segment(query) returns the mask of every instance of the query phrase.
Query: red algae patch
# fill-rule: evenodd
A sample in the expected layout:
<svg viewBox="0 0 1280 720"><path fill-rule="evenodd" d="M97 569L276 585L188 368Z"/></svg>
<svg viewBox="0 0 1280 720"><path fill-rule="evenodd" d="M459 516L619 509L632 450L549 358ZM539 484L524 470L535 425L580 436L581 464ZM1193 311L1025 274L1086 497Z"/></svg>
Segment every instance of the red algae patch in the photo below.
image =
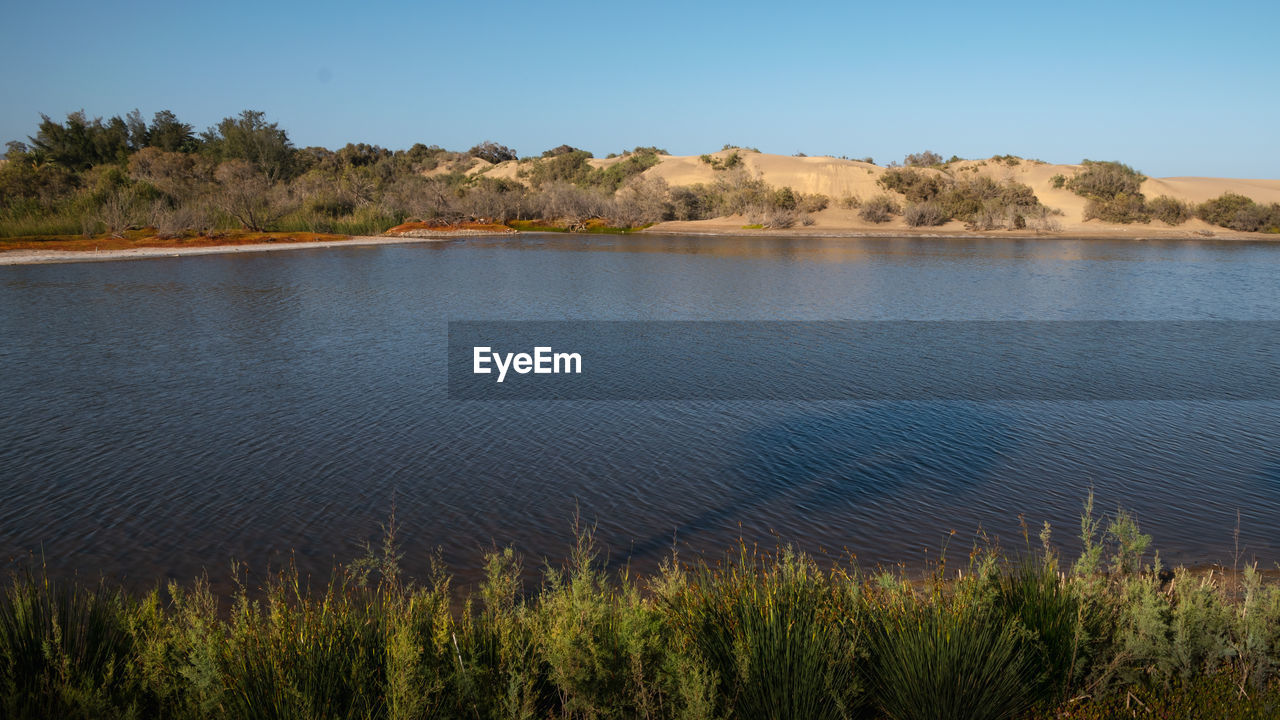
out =
<svg viewBox="0 0 1280 720"><path fill-rule="evenodd" d="M513 233L518 231L510 227L497 223L465 222L451 223L436 221L416 221L401 224L386 231L383 235L395 237L444 237L458 235L498 234Z"/></svg>
<svg viewBox="0 0 1280 720"><path fill-rule="evenodd" d="M88 252L142 248L181 248L231 246L270 243L291 243L341 241L351 239L348 235L302 232L217 231L204 234L186 233L178 236L163 238L156 235L153 228L125 232L123 236L101 235L85 237L81 235L35 236L0 238L0 251L11 250L53 250L77 252Z"/></svg>

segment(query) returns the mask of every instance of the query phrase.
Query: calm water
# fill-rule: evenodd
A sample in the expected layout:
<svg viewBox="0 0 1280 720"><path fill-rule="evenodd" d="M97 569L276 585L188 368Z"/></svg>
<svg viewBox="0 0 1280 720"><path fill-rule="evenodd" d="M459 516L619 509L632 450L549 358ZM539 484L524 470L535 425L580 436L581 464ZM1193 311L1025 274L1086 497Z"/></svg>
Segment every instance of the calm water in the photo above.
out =
<svg viewBox="0 0 1280 720"><path fill-rule="evenodd" d="M1280 561L1280 404L1272 402L461 402L446 396L446 323L450 320L905 320L1280 320L1280 247L1183 242L1167 244L1061 240L797 239L524 236L448 243L0 268L0 552L13 564L33 552L58 574L107 575L144 588L159 578L225 577L232 557L262 568L292 556L303 570L322 575L378 534L394 503L410 570L421 577L436 546L466 579L483 549L513 543L538 567L541 558L563 559L575 510L594 523L611 559L649 570L677 544L687 552L724 550L738 536L772 545L776 536L812 549L855 553L862 564L920 562L957 530L951 545L965 550L978 528L1019 547L1018 516L1053 523L1062 547L1072 553L1081 502L1093 486L1101 508L1131 507L1167 561L1231 561L1237 512L1247 556Z"/></svg>

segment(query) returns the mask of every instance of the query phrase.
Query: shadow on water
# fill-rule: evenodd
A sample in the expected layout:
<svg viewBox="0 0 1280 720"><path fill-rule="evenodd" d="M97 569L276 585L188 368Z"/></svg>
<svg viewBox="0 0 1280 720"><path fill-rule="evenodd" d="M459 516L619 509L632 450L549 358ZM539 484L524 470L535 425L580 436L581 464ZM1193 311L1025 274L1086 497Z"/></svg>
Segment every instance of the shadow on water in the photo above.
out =
<svg viewBox="0 0 1280 720"><path fill-rule="evenodd" d="M846 403L826 412L816 408L794 414L743 435L736 463L726 469L726 484L733 488L732 501L700 511L674 528L679 545L719 548L715 543L699 543L700 537L722 533L749 517L767 523L783 542L794 542L806 549L829 544L840 536L839 523L869 528L868 536L884 540L885 528L874 528L883 508L917 506L924 515L965 504L967 495L983 486L991 471L1021 442L1015 428L999 406L966 402ZM630 547L632 559L648 564L672 548L672 534L652 534Z"/></svg>

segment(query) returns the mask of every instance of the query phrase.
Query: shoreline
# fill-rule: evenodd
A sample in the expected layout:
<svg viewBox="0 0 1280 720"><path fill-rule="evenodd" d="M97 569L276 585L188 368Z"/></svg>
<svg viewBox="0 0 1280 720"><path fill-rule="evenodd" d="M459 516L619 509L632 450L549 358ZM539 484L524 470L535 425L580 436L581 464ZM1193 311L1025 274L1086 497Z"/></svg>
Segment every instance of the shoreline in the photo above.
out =
<svg viewBox="0 0 1280 720"><path fill-rule="evenodd" d="M455 232L446 234L392 237L388 236L356 236L341 240L254 243L235 245L212 245L196 247L153 247L117 249L96 251L90 250L0 250L0 266L12 265L53 264L116 261L221 254L254 253L308 249L319 249L346 246L367 246L445 242L453 239L490 234L486 233Z"/></svg>
<svg viewBox="0 0 1280 720"><path fill-rule="evenodd" d="M691 228L662 226L676 223L665 223L633 232L637 235L713 237L871 239L913 238L949 240L1088 240L1149 242L1248 243L1269 244L1280 243L1280 236L1226 231L1207 236L1184 231L1180 233L1129 233L1105 231L1094 233L1060 232L1053 233L1039 232L930 231L911 228L897 228L890 230L873 230L830 228L761 229L742 228L727 224ZM463 230L444 233L415 233L396 236L356 236L340 240L212 245L196 247L149 247L102 250L0 250L0 266L102 262L223 254L254 253L353 246L370 246L443 242L476 237L501 237L520 234L541 234L589 236L612 234L600 233L535 233L523 231L496 232Z"/></svg>

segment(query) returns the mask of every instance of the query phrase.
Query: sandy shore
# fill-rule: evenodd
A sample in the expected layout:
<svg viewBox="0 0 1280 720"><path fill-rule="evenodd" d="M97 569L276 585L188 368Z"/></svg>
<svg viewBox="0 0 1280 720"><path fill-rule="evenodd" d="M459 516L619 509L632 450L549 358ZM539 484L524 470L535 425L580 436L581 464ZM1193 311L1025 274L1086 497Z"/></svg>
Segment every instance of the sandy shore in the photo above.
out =
<svg viewBox="0 0 1280 720"><path fill-rule="evenodd" d="M1090 227L1075 227L1058 231L1008 230L973 231L965 229L963 223L953 221L939 227L911 228L898 220L878 226L838 219L832 220L830 216L846 212L829 210L816 214L817 222L812 226L803 226L786 229L754 229L746 227L747 219L741 217L694 221L672 221L659 223L639 232L647 234L762 237L888 238L913 237L944 239L994 239L1001 240L1078 239L1145 241L1249 242L1272 243L1280 242L1280 235L1261 233L1244 233L1206 225L1192 228L1180 227L1162 227L1158 223L1126 225L1100 224Z"/></svg>
<svg viewBox="0 0 1280 720"><path fill-rule="evenodd" d="M817 227L802 227L783 230L742 228L742 219L719 218L715 220L661 223L641 231L645 234L705 236L774 237L875 238L913 237L943 239L983 239L1006 240L1079 239L1146 241L1245 242L1280 243L1280 235L1233 232L1219 228L1210 235L1175 228L1127 227L1120 231L1112 227L1100 228L1091 232L1075 229L1067 232L969 231L959 228L897 228L876 230L837 223L825 223ZM20 250L0 251L0 266L38 264L96 262L219 254L255 253L348 246L364 246L444 242L472 237L504 237L515 233L486 233L465 231L431 235L420 234L397 236L357 236L350 239L312 242L289 242L193 247L136 248L98 251Z"/></svg>
<svg viewBox="0 0 1280 720"><path fill-rule="evenodd" d="M137 248L95 251L33 250L20 250L0 251L0 265L12 265L111 261L218 254L254 253L350 246L445 242L462 237L470 237L477 234L457 232L427 236L385 237L381 236L357 236L350 239L312 242L294 242L260 243L220 246Z"/></svg>

